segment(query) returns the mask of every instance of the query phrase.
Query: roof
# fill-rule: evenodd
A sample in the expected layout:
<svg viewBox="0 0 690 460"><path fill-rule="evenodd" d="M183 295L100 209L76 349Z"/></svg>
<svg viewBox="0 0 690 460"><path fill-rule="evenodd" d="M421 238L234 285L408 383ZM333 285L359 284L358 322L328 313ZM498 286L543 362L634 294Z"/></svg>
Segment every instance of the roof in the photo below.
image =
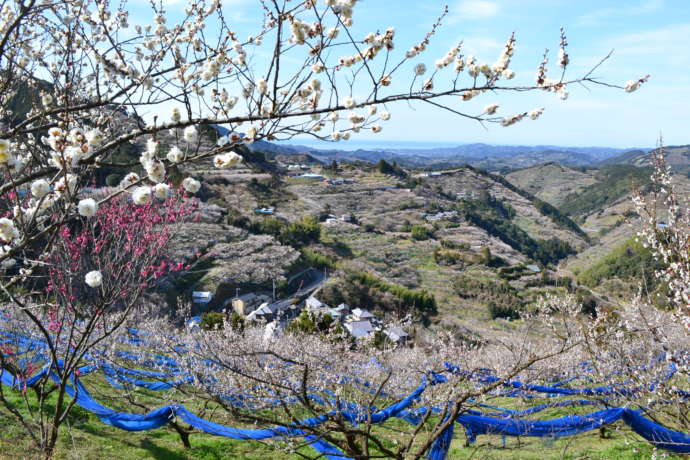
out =
<svg viewBox="0 0 690 460"><path fill-rule="evenodd" d="M525 268L533 272L537 273L541 272L541 270L538 265L534 264L529 264L531 265L526 265Z"/></svg>
<svg viewBox="0 0 690 460"><path fill-rule="evenodd" d="M325 304L318 299L312 296L310 296L310 297L306 299L306 303L309 308L314 309L322 308L326 307L326 304Z"/></svg>
<svg viewBox="0 0 690 460"><path fill-rule="evenodd" d="M362 318L372 318L375 316L368 311L360 308L356 308L352 310L352 314L357 317Z"/></svg>
<svg viewBox="0 0 690 460"><path fill-rule="evenodd" d="M350 332L350 334L357 338L364 337L368 336L374 329L370 322L367 319L362 321L352 321L345 324L346 329Z"/></svg>
<svg viewBox="0 0 690 460"><path fill-rule="evenodd" d="M192 294L192 299L194 303L207 303L211 301L213 296L213 293L208 291L193 291Z"/></svg>
<svg viewBox="0 0 690 460"><path fill-rule="evenodd" d="M409 334L404 331L401 327L396 326L390 327L384 330L384 332L392 341L396 342L409 336Z"/></svg>

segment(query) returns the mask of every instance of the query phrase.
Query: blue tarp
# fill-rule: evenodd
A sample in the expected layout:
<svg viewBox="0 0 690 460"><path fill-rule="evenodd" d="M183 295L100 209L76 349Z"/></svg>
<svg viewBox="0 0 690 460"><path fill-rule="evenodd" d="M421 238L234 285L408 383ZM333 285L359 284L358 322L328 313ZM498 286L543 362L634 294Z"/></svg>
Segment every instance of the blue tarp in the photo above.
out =
<svg viewBox="0 0 690 460"><path fill-rule="evenodd" d="M159 428L177 418L204 432L234 439L251 440L291 437L304 437L306 442L326 458L336 460L348 460L339 450L326 441L309 433L307 428L316 426L335 416L341 417L353 425L370 421L375 424L383 423L394 416L412 423L419 423L429 410L439 414L441 409L424 407L411 409L428 386L446 383L447 378L441 374L429 372L420 385L408 395L382 409L322 398L315 393L310 393L310 398L320 404L333 407L326 415L304 419L293 425L259 429L233 428L202 419L179 404L167 405L143 415L116 411L96 401L76 376L71 377L72 385L67 387L67 392L82 408L95 414L105 423L129 431L139 431ZM529 436L558 438L585 432L622 420L635 432L657 447L680 453L690 453L690 435L670 430L645 417L640 411L624 408L605 409L582 415L574 415L548 420L529 420L521 417L554 407L600 404L610 398L599 398L598 401L572 400L540 405L523 410L512 410L479 404L496 412L465 411L454 420L464 427L468 440L473 441L477 435ZM161 355L152 355L144 359L134 353L121 352L119 356L135 362L166 367L170 372L148 371L125 368L102 362L79 368L80 376L100 368L110 383L117 387L123 383L156 390L162 390L193 382L192 377L179 371L175 360ZM513 381L502 382L488 372L468 373L453 365L445 364L448 371L466 376L483 384L500 382L502 386L518 390L556 395L577 395L598 396L630 394L639 389L608 385L591 388L561 388L562 381L552 385L536 385ZM36 385L47 376L59 383L60 378L50 365L46 365L35 374L25 379L16 377L0 369L0 382L6 386L22 389ZM44 360L41 343L5 333L7 340L19 346L16 356L24 355L30 351L36 352L40 359L22 358L24 364ZM452 423L433 444L428 454L431 460L441 460L446 457L453 435ZM672 364L665 378L671 378L677 369ZM227 398L242 401L243 395L234 395ZM309 391L329 393L325 390L314 389ZM158 380L146 380L141 377Z"/></svg>

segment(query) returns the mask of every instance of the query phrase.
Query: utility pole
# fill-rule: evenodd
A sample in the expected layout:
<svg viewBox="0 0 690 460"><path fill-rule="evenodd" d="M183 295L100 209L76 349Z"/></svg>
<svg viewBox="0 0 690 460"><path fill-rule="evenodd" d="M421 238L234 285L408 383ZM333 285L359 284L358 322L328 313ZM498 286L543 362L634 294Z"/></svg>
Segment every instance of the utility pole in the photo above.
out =
<svg viewBox="0 0 690 460"><path fill-rule="evenodd" d="M276 286L275 279L274 277L272 281L273 291L273 300L275 303L276 299Z"/></svg>
<svg viewBox="0 0 690 460"><path fill-rule="evenodd" d="M236 294L235 298L238 298L239 296L239 290L241 289L237 288L236 289Z"/></svg>

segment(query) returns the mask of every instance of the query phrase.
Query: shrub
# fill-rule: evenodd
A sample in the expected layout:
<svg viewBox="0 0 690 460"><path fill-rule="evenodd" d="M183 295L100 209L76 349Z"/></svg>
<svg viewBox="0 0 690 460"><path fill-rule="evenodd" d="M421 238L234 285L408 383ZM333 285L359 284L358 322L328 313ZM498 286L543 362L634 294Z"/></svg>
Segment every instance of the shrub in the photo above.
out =
<svg viewBox="0 0 690 460"><path fill-rule="evenodd" d="M411 229L411 235L413 239L420 241L429 239L432 235L432 231L428 227L421 225L414 225Z"/></svg>
<svg viewBox="0 0 690 460"><path fill-rule="evenodd" d="M514 305L499 305L497 302L491 301L488 304L488 308L491 319L503 318L511 320L519 319L521 313L516 309Z"/></svg>
<svg viewBox="0 0 690 460"><path fill-rule="evenodd" d="M201 320L200 327L205 330L209 330L222 329L224 325L224 314L219 312L209 312L202 315Z"/></svg>

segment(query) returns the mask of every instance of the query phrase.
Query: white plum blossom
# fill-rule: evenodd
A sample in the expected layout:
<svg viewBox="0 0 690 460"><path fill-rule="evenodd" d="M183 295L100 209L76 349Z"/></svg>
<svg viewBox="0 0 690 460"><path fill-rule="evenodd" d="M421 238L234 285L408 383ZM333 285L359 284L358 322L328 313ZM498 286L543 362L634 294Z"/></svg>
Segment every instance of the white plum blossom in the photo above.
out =
<svg viewBox="0 0 690 460"><path fill-rule="evenodd" d="M0 219L0 238L8 242L13 240L19 237L19 233L13 221L8 218L4 217Z"/></svg>
<svg viewBox="0 0 690 460"><path fill-rule="evenodd" d="M182 182L182 186L187 192L192 193L192 194L197 192L200 188L201 187L201 183L197 180L191 177L186 177Z"/></svg>
<svg viewBox="0 0 690 460"><path fill-rule="evenodd" d="M163 200L167 199L170 194L170 187L168 184L162 183L158 183L152 187L153 193L154 194L156 198Z"/></svg>
<svg viewBox="0 0 690 460"><path fill-rule="evenodd" d="M169 151L166 156L167 159L172 163L180 163L184 158L184 154L177 146L173 146Z"/></svg>
<svg viewBox="0 0 690 460"><path fill-rule="evenodd" d="M381 120L387 121L390 120L391 116L390 112L384 111L385 112L381 112L380 116Z"/></svg>
<svg viewBox="0 0 690 460"><path fill-rule="evenodd" d="M537 108L533 109L528 112L528 115L530 119L535 120L540 117L544 110L544 107L540 107L542 108Z"/></svg>
<svg viewBox="0 0 690 460"><path fill-rule="evenodd" d="M257 135L257 129L255 126L251 126L247 129L246 136L246 137L249 142L253 142L255 139Z"/></svg>
<svg viewBox="0 0 690 460"><path fill-rule="evenodd" d="M342 105L346 108L350 109L351 108L355 105L355 101L354 100L351 96L346 96L342 101Z"/></svg>
<svg viewBox="0 0 690 460"><path fill-rule="evenodd" d="M491 115L495 114L500 105L497 104L489 104L491 105L487 105L484 109L484 113L488 114L486 115Z"/></svg>
<svg viewBox="0 0 690 460"><path fill-rule="evenodd" d="M379 125L373 125L371 128L372 132L374 133L378 133L382 131L382 127Z"/></svg>
<svg viewBox="0 0 690 460"><path fill-rule="evenodd" d="M0 139L0 164L2 164L10 162L12 158L12 156L10 152L10 142L6 139Z"/></svg>
<svg viewBox="0 0 690 460"><path fill-rule="evenodd" d="M93 129L86 132L85 137L87 141L90 146L94 147L98 145L102 142L103 138L103 135L101 131L97 129Z"/></svg>
<svg viewBox="0 0 690 460"><path fill-rule="evenodd" d="M152 156L156 154L157 154L160 143L153 138L149 138L147 141L146 146L146 150L148 154Z"/></svg>
<svg viewBox="0 0 690 460"><path fill-rule="evenodd" d="M76 189L77 183L77 178L75 175L68 173L57 180L55 184L55 191L61 194L69 193L70 195L74 193Z"/></svg>
<svg viewBox="0 0 690 460"><path fill-rule="evenodd" d="M31 192L34 197L38 199L42 198L50 192L51 188L49 182L45 179L38 179L32 183L31 188Z"/></svg>
<svg viewBox="0 0 690 460"><path fill-rule="evenodd" d="M268 92L268 85L266 79L262 78L261 78L256 81L255 86L259 94L264 95Z"/></svg>
<svg viewBox="0 0 690 460"><path fill-rule="evenodd" d="M426 67L424 63L419 63L414 67L414 71L415 75L420 76L425 74L426 72Z"/></svg>
<svg viewBox="0 0 690 460"><path fill-rule="evenodd" d="M191 143L195 142L198 138L198 133L196 127L192 125L191 125L187 127L186 127L183 132L183 138L187 143Z"/></svg>
<svg viewBox="0 0 690 460"><path fill-rule="evenodd" d="M626 92L630 93L636 91L641 85L643 83L647 82L649 78L649 75L645 76L636 80L630 80L625 84L624 89Z"/></svg>
<svg viewBox="0 0 690 460"><path fill-rule="evenodd" d="M178 123L181 121L181 113L179 109L180 108L174 107L171 112L171 118L173 122Z"/></svg>
<svg viewBox="0 0 690 460"><path fill-rule="evenodd" d="M243 158L242 156L232 151L222 154L216 155L213 161L215 168L228 168L241 162Z"/></svg>
<svg viewBox="0 0 690 460"><path fill-rule="evenodd" d="M140 181L140 179L139 175L133 172L130 172L122 179L120 183L120 187L125 188L126 188Z"/></svg>
<svg viewBox="0 0 690 460"><path fill-rule="evenodd" d="M138 205L142 205L147 204L151 202L151 197L152 191L151 187L147 186L138 186L132 193L132 198L134 203Z"/></svg>
<svg viewBox="0 0 690 460"><path fill-rule="evenodd" d="M97 270L94 270L87 273L84 280L89 287L96 288L102 285L102 276L101 272Z"/></svg>
<svg viewBox="0 0 690 460"><path fill-rule="evenodd" d="M92 198L87 198L79 201L78 206L78 211L81 216L88 217L92 217L96 214L98 207L97 202Z"/></svg>

